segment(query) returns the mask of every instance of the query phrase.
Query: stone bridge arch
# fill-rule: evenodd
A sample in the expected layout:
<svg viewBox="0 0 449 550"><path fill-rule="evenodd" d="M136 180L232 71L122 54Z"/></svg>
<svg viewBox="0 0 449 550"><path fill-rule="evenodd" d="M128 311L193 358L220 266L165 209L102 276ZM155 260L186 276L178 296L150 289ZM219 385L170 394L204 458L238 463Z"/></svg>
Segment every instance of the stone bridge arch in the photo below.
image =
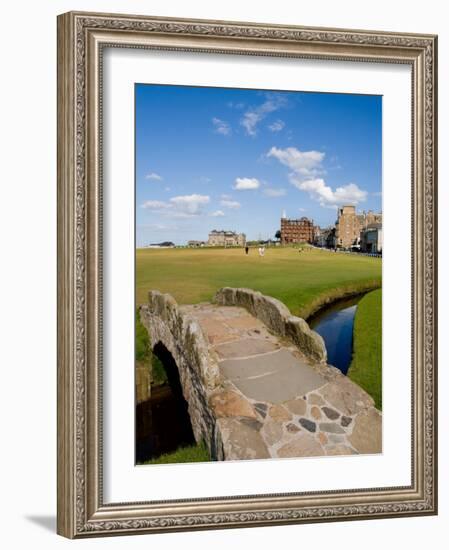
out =
<svg viewBox="0 0 449 550"><path fill-rule="evenodd" d="M220 375L218 365L208 352L207 344L198 322L182 311L172 296L155 291L151 291L149 295L149 302L141 307L140 311L142 323L148 330L154 353L159 356L158 350L166 349L173 358L177 368L183 395L188 405L188 410L196 442L205 441L212 458L220 460L223 456L217 446L216 421L209 404L210 397L219 384Z"/></svg>

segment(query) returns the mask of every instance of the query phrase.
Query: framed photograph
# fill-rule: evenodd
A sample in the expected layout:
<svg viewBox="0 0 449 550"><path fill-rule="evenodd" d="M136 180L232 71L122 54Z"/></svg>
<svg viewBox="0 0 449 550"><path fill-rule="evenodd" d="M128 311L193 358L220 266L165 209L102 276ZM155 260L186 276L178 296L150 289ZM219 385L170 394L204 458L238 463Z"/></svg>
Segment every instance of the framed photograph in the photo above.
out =
<svg viewBox="0 0 449 550"><path fill-rule="evenodd" d="M58 533L69 538L142 533L437 514L436 362L437 208L437 36L425 35L71 12L58 17Z"/></svg>

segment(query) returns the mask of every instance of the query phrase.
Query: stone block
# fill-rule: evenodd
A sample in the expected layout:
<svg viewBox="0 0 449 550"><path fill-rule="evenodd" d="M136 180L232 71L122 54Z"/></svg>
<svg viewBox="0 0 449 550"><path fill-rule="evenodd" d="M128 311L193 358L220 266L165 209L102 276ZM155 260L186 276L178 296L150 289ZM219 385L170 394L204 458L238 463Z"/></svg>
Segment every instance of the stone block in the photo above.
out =
<svg viewBox="0 0 449 550"><path fill-rule="evenodd" d="M361 388L343 375L339 375L334 381L327 384L320 389L320 393L327 402L344 415L348 416L356 414L362 410L374 405L373 399Z"/></svg>
<svg viewBox="0 0 449 550"><path fill-rule="evenodd" d="M307 356L319 362L325 363L327 359L327 353L323 339L319 334L312 330L304 319L290 315L286 322L285 329L285 335Z"/></svg>
<svg viewBox="0 0 449 550"><path fill-rule="evenodd" d="M369 410L363 411L356 417L352 433L348 438L351 445L361 454L367 454L382 453L382 415L374 408L370 408Z"/></svg>
<svg viewBox="0 0 449 550"><path fill-rule="evenodd" d="M328 418L331 420L335 420L340 417L340 413L331 408L325 406L321 408L323 409L322 410L326 416Z"/></svg>
<svg viewBox="0 0 449 550"><path fill-rule="evenodd" d="M326 448L326 454L330 456L343 455L353 455L357 453L350 447L345 445L339 444L337 445Z"/></svg>
<svg viewBox="0 0 449 550"><path fill-rule="evenodd" d="M306 418L301 418L300 417L299 422L301 426L302 427L308 431L313 433L316 432L316 423Z"/></svg>
<svg viewBox="0 0 449 550"><path fill-rule="evenodd" d="M281 447L277 452L278 456L282 458L293 457L300 457L323 456L325 453L323 448L319 442L312 435L305 432L301 432L291 441Z"/></svg>
<svg viewBox="0 0 449 550"><path fill-rule="evenodd" d="M278 422L267 420L263 427L262 434L267 444L271 446L277 443L281 440L283 436L283 432L282 425Z"/></svg>
<svg viewBox="0 0 449 550"><path fill-rule="evenodd" d="M324 401L320 395L316 393L312 393L307 396L307 402L311 405L317 405L319 406L324 405L325 402Z"/></svg>
<svg viewBox="0 0 449 550"><path fill-rule="evenodd" d="M288 412L286 408L281 405L277 404L272 406L271 406L269 410L269 416L274 420L278 422L284 422L288 421L292 419L292 415Z"/></svg>
<svg viewBox="0 0 449 550"><path fill-rule="evenodd" d="M344 434L345 432L343 428L338 424L331 422L327 422L329 423L323 422L325 423L320 423L319 426L320 430L327 433L340 434Z"/></svg>
<svg viewBox="0 0 449 550"><path fill-rule="evenodd" d="M225 460L251 459L258 459L269 458L270 454L266 444L259 432L244 424L237 419L229 418L221 418L216 421L220 431L223 450L223 455Z"/></svg>
<svg viewBox="0 0 449 550"><path fill-rule="evenodd" d="M209 402L212 410L217 418L226 417L240 417L256 418L256 413L251 405L243 396L236 392L232 391L224 391L213 395L212 395Z"/></svg>
<svg viewBox="0 0 449 550"><path fill-rule="evenodd" d="M306 413L307 405L305 400L301 398L297 398L299 399L295 399L285 402L284 405L290 412L296 415L303 415Z"/></svg>

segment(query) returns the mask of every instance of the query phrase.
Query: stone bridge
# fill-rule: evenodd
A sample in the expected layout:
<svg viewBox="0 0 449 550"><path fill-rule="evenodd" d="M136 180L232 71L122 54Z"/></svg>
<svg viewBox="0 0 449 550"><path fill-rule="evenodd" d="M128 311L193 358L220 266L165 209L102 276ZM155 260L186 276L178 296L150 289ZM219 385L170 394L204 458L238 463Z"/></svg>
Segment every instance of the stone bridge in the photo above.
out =
<svg viewBox="0 0 449 550"><path fill-rule="evenodd" d="M206 443L213 459L224 460L382 453L382 417L370 396L337 369L326 364L326 349L322 339L303 319L293 316L285 305L275 299L249 289L223 287L215 296L213 303L179 306L172 296L155 291L149 292L149 303L141 307L141 318L148 331L154 348L162 346L169 351L177 365L183 393L187 403L195 439Z"/></svg>

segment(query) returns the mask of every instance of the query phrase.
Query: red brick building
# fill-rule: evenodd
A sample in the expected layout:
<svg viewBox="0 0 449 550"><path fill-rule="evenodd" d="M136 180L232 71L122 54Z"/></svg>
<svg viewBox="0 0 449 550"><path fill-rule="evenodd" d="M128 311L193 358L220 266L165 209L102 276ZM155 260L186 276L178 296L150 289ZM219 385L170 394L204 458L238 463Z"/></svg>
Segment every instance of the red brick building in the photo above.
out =
<svg viewBox="0 0 449 550"><path fill-rule="evenodd" d="M314 225L312 221L305 217L298 219L288 219L283 217L281 220L281 244L304 243L313 243L314 237Z"/></svg>

